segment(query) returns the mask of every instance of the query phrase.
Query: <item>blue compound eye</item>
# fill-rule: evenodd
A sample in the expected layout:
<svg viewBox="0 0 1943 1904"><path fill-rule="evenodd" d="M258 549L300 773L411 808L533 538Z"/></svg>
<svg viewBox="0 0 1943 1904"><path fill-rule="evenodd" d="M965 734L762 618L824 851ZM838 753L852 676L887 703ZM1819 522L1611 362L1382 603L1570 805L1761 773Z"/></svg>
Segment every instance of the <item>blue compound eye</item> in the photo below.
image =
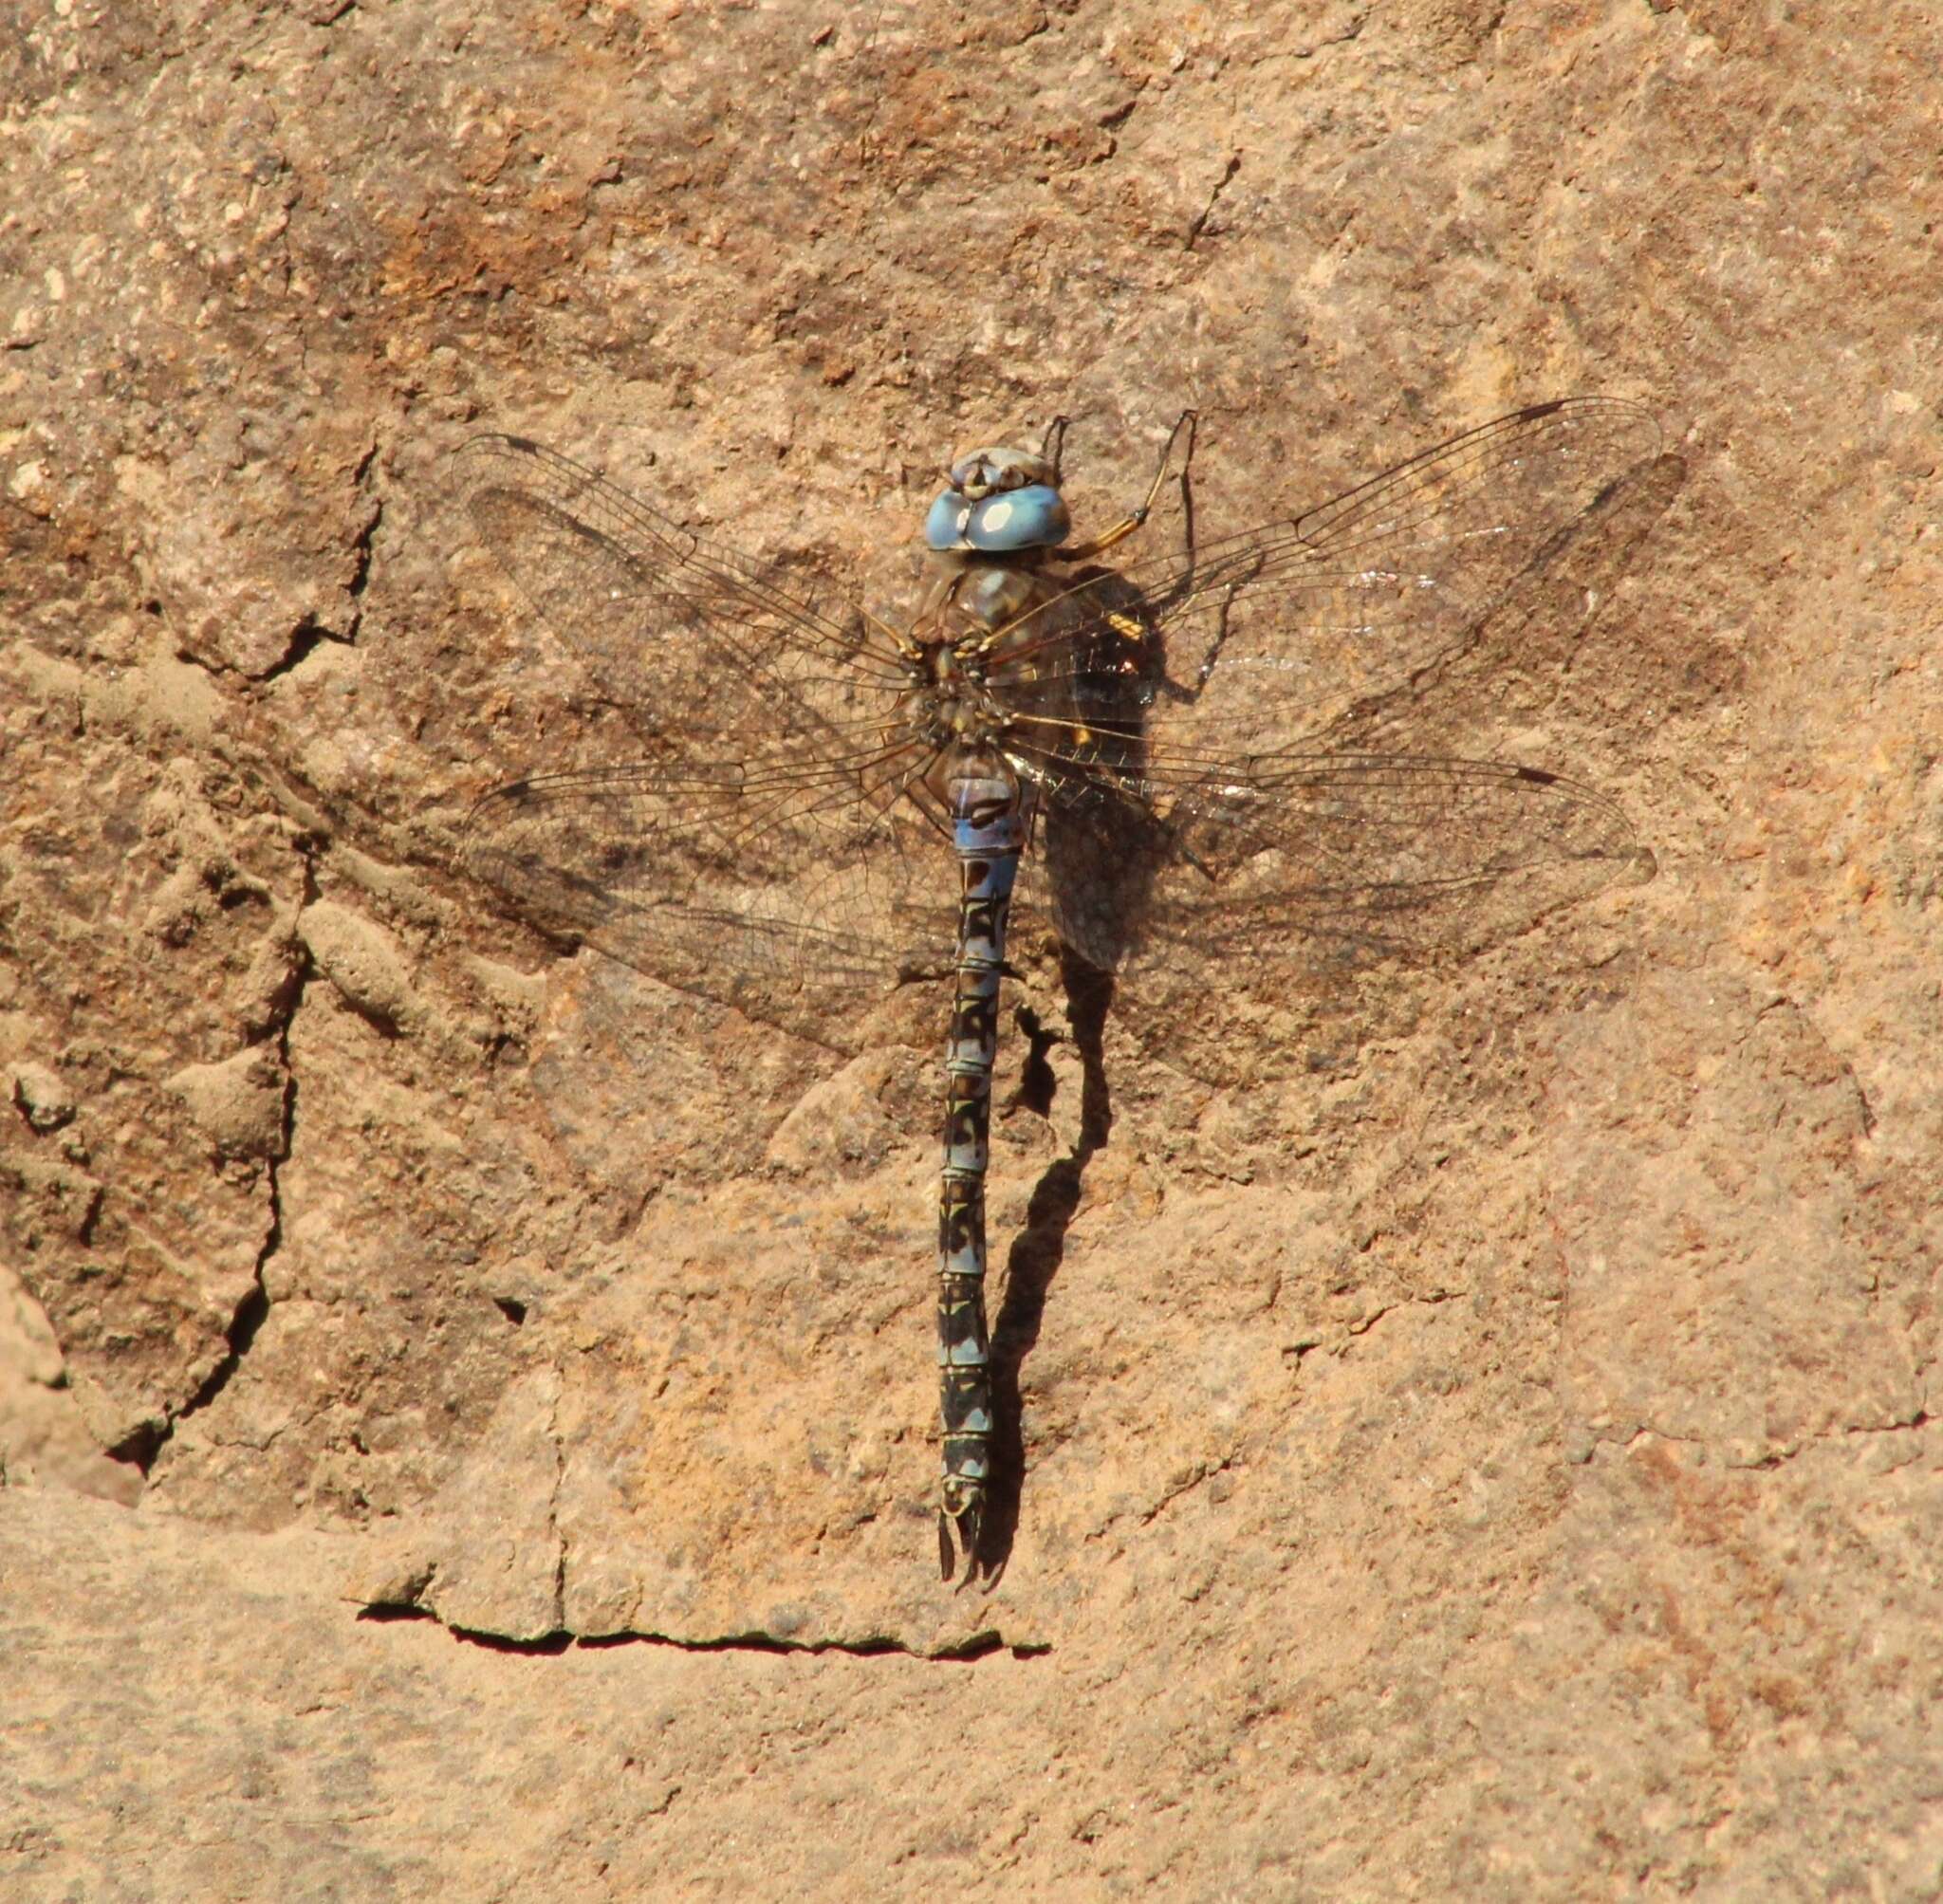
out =
<svg viewBox="0 0 1943 1904"><path fill-rule="evenodd" d="M1031 485L992 494L974 505L962 533L972 548L982 551L1003 553L1055 546L1065 538L1069 524L1067 509L1058 490L1047 485ZM926 533L940 512L934 505Z"/></svg>
<svg viewBox="0 0 1943 1904"><path fill-rule="evenodd" d="M926 518L923 534L928 546L936 551L946 551L966 546L966 531L973 508L965 496L953 490L947 490L936 497Z"/></svg>

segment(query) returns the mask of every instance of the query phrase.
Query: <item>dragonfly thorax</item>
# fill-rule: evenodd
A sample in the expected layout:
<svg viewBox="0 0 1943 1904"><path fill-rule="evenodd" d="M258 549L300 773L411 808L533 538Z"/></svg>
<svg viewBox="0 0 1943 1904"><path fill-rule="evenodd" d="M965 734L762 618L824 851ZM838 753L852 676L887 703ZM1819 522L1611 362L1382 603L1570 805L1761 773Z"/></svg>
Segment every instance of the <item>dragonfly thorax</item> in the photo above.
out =
<svg viewBox="0 0 1943 1904"><path fill-rule="evenodd" d="M920 712L919 724L929 740L941 747L953 743L979 746L990 740L1004 723L1004 713L986 686L987 659L981 649L990 632L981 628L973 630L940 631L936 638L926 642L920 650L916 700Z"/></svg>
<svg viewBox="0 0 1943 1904"><path fill-rule="evenodd" d="M950 606L963 621L979 630L995 631L1014 623L1052 593L1045 584L1037 565L1044 556L1035 556L1030 564L1008 564L987 562L966 564L953 582L949 596Z"/></svg>
<svg viewBox="0 0 1943 1904"><path fill-rule="evenodd" d="M916 712L916 725L934 744L981 746L996 740L1016 716L1010 700L1020 682L1034 675L1029 653L1042 635L1035 613L1062 596L1062 582L1045 567L1046 551L1034 551L1010 561L953 562L914 630L915 644L910 655L916 686L908 705Z"/></svg>

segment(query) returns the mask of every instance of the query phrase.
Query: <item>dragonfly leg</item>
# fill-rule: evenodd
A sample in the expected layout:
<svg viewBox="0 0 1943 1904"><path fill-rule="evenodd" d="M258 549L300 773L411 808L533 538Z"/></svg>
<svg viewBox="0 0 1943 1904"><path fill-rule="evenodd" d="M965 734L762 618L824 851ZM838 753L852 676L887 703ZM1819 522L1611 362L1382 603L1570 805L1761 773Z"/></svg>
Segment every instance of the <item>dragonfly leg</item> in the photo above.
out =
<svg viewBox="0 0 1943 1904"><path fill-rule="evenodd" d="M1054 488L1059 486L1064 441L1071 418L1063 414L1054 416L1045 434L1039 453L1042 459L1051 465Z"/></svg>
<svg viewBox="0 0 1943 1904"><path fill-rule="evenodd" d="M1141 503L1108 529L1083 543L1063 545L1056 553L1062 562L1090 561L1119 544L1144 525L1168 474L1177 444L1185 437L1180 477L1184 484L1193 453L1197 413L1190 408L1182 413L1164 446L1152 482ZM1063 448L1065 418L1058 418L1055 425L1059 431L1058 445ZM1055 441L1049 430L1047 442Z"/></svg>

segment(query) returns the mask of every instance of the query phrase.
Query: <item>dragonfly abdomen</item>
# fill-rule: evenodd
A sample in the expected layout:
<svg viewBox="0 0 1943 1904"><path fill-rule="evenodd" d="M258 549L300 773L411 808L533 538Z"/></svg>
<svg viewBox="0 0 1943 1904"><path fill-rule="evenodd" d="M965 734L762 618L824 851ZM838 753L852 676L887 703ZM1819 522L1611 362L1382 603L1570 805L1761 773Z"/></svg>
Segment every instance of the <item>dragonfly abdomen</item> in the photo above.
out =
<svg viewBox="0 0 1943 1904"><path fill-rule="evenodd" d="M990 1474L992 1402L984 1288L988 1261L985 1211L991 1081L997 1042L998 1003L1009 906L1027 827L1027 798L1015 774L994 756L976 750L951 765L946 786L961 878L953 1006L946 1055L946 1112L939 1211L938 1350L942 1429L941 1538L953 1524L968 1558L974 1548Z"/></svg>

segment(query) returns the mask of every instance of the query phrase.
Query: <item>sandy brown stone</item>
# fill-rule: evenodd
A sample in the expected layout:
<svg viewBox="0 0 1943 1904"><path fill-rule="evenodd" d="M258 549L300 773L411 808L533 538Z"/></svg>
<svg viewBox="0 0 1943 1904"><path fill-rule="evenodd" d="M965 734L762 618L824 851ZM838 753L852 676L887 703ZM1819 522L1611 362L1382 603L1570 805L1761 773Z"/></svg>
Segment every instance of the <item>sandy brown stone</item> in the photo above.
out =
<svg viewBox="0 0 1943 1904"><path fill-rule="evenodd" d="M143 8L49 0L0 39L0 1894L79 1897L835 1895L1929 1896L1943 1883L1934 1784L1943 1483L1928 1397L1938 1312L1943 798L1935 140L1943 37L1923 9L1609 5L845 9ZM1204 945L1099 997L1027 929L1004 999L990 1205L1004 1382L994 1580L936 1580L932 1318L943 997L918 983L772 1021L548 938L453 867L466 808L509 774L640 751L656 665L590 676L458 534L448 459L482 428L538 436L815 590L905 613L923 580L913 539L949 455L1070 416L1067 491L1083 526L1127 508L1183 406L1201 412L1192 503L1204 537L1297 510L1474 420L1585 390L1651 405L1665 447L1460 658L1394 686L1385 744L1564 767L1619 803L1655 869L1419 968L1343 970L1302 943L1264 947L1246 993ZM1137 546L1178 545L1172 497Z"/></svg>

